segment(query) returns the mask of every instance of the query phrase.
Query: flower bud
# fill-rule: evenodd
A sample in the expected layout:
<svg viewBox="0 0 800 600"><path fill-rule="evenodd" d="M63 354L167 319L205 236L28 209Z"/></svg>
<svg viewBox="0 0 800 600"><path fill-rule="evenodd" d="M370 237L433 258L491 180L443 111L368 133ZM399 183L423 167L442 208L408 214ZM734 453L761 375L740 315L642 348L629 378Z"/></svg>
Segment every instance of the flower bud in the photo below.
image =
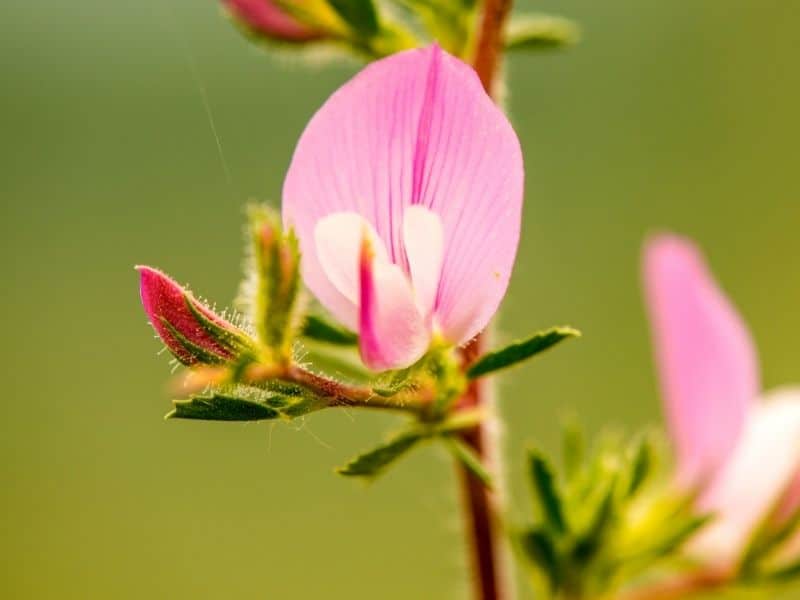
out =
<svg viewBox="0 0 800 600"><path fill-rule="evenodd" d="M263 344L277 352L278 356L287 357L291 350L292 341L298 325L297 304L299 289L299 263L300 257L296 238L291 232L285 233L281 230L279 217L266 207L253 207L250 211L250 229L253 247L253 262L251 266L252 296L249 303L252 312L251 317L258 335Z"/></svg>
<svg viewBox="0 0 800 600"><path fill-rule="evenodd" d="M303 23L285 10L275 0L222 0L225 6L232 16L238 20L256 35L283 41L300 43L315 40L326 36L326 32Z"/></svg>
<svg viewBox="0 0 800 600"><path fill-rule="evenodd" d="M183 364L189 366L200 364L216 364L234 361L253 347L248 336L239 328L213 312L195 298L186 290L162 272L146 266L137 266L140 276L140 294L145 311L152 326L173 355Z"/></svg>

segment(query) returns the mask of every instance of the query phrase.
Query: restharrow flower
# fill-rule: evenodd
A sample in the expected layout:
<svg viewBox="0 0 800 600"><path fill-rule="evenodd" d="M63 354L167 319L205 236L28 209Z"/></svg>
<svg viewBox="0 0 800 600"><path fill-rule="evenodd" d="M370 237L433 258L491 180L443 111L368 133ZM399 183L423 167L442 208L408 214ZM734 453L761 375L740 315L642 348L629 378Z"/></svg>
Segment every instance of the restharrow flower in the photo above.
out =
<svg viewBox="0 0 800 600"><path fill-rule="evenodd" d="M698 249L688 240L666 234L647 241L644 254L645 293L653 331L656 359L669 431L677 456L678 482L684 489L698 491L698 510L715 514L715 518L694 540L690 550L698 556L725 564L733 564L740 556L757 527L769 518L785 520L800 507L800 388L785 388L761 395L756 350L744 322L716 284Z"/></svg>
<svg viewBox="0 0 800 600"><path fill-rule="evenodd" d="M407 367L423 356L435 335L452 344L466 343L486 326L506 292L519 240L523 187L523 165L519 142L508 120L487 96L472 68L435 46L407 51L374 63L335 93L314 116L298 143L283 189L283 216L286 227L295 227L303 257L303 276L309 288L338 319L359 332L362 359L373 370Z"/></svg>

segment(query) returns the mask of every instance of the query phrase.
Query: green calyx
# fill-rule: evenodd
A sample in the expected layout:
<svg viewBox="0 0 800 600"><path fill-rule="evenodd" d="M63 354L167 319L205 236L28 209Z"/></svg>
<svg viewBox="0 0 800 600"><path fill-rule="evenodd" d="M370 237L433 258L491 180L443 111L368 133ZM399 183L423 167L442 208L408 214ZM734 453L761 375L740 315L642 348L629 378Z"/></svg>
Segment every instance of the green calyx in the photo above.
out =
<svg viewBox="0 0 800 600"><path fill-rule="evenodd" d="M300 253L297 239L293 232L282 232L278 215L266 206L251 206L248 212L251 253L247 283L247 303L257 337L272 360L285 362L290 356L293 342L302 320L299 309L300 283Z"/></svg>

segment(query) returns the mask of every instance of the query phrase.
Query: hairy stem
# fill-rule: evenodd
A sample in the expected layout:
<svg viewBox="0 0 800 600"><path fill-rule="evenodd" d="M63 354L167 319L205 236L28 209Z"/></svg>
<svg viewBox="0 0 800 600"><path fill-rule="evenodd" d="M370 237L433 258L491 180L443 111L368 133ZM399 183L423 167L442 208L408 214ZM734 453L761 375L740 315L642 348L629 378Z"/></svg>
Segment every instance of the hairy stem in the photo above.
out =
<svg viewBox="0 0 800 600"><path fill-rule="evenodd" d="M322 402L320 408L329 407L352 407L398 411L419 416L427 413L431 402L430 390L423 388L410 388L393 391L369 386L344 383L313 372L295 363L288 361L284 363L250 363L234 370L229 366L205 366L191 369L173 381L171 392L179 397L183 397L200 392L211 386L220 386L233 383L241 383L258 386L278 381L302 386L316 395Z"/></svg>
<svg viewBox="0 0 800 600"><path fill-rule="evenodd" d="M505 600L510 597L510 586L501 560L502 550L497 506L500 500L471 472L459 464L459 476L465 508L466 525L470 538L471 562L474 574L473 583L475 600ZM510 13L513 0L484 0L476 34L476 50L473 65L487 93L492 95L496 84L503 54L503 34L506 21ZM457 404L460 410L470 409L485 410L487 415L483 422L462 434L462 440L473 449L489 472L499 479L498 461L499 457L498 441L493 421L496 417L492 410L492 391L488 382L477 380L472 382ZM487 336L482 333L461 351L464 369L482 354Z"/></svg>
<svg viewBox="0 0 800 600"><path fill-rule="evenodd" d="M459 476L465 509L466 525L470 537L471 559L474 575L474 597L478 600L504 600L509 597L507 583L501 561L501 542L497 508L498 498L469 470L458 464ZM498 455L497 440L491 429L491 422L495 417L491 409L491 392L486 381L477 380L471 382L466 392L459 400L458 410L482 409L488 412L483 422L461 434L463 441L475 451L488 471L497 479L497 461ZM481 335L462 351L464 364L468 365L481 354L485 336Z"/></svg>
<svg viewBox="0 0 800 600"><path fill-rule="evenodd" d="M420 403L414 402L403 393L389 396L378 394L371 387L350 385L339 382L314 373L296 365L291 365L287 368L285 379L292 382L297 383L311 390L321 397L330 399L330 406L345 406L403 411L417 411Z"/></svg>
<svg viewBox="0 0 800 600"><path fill-rule="evenodd" d="M498 79L497 75L502 61L504 42L503 38L505 25L512 8L513 0L484 0L477 35L476 50L473 65L487 93L492 95Z"/></svg>
<svg viewBox="0 0 800 600"><path fill-rule="evenodd" d="M301 385L324 401L325 406L332 407L341 406L390 410L416 414L422 413L429 403L429 399L417 390L407 390L391 393L377 390L371 387L347 384L310 371L294 363L278 364L253 363L247 366L241 371L232 372L228 366L207 366L190 370L174 382L171 392L182 397L199 392L210 386L218 386L238 382L256 386L278 381Z"/></svg>

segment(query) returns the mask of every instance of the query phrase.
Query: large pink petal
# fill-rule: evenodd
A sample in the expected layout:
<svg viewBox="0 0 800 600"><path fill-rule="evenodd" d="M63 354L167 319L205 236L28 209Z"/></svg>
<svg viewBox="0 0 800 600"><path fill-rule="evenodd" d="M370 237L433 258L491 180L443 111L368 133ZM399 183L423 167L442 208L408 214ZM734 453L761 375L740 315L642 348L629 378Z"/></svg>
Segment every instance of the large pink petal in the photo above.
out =
<svg viewBox="0 0 800 600"><path fill-rule="evenodd" d="M644 272L645 294L653 332L656 359L669 430L677 453L679 478L686 485L696 485L714 472L731 452L742 430L750 408L759 391L759 379L756 352L746 326L714 280L697 248L687 240L676 236L662 235L649 239L644 252Z"/></svg>
<svg viewBox="0 0 800 600"><path fill-rule="evenodd" d="M738 443L724 467L700 499L700 509L717 515L715 520L701 532L690 548L699 555L723 562L733 561L741 554L755 529L780 503L800 465L800 389L771 392L762 405L754 408Z"/></svg>
<svg viewBox="0 0 800 600"><path fill-rule="evenodd" d="M523 167L519 143L507 119L484 92L473 69L435 46L410 50L373 63L331 96L310 122L296 147L283 189L284 223L295 226L304 255L303 272L306 283L325 306L332 302L331 289L312 251L315 222L333 212L356 211L371 223L385 243L391 260L409 274L402 241L402 218L407 206L419 203L440 216L444 232L444 260L435 311L446 336L455 342L464 342L486 325L505 293L518 244L523 184Z"/></svg>
<svg viewBox="0 0 800 600"><path fill-rule="evenodd" d="M361 358L368 367L376 371L408 367L422 357L430 344L430 333L415 303L409 281L399 266L378 259L368 238L364 236L360 258L360 301L359 338Z"/></svg>

